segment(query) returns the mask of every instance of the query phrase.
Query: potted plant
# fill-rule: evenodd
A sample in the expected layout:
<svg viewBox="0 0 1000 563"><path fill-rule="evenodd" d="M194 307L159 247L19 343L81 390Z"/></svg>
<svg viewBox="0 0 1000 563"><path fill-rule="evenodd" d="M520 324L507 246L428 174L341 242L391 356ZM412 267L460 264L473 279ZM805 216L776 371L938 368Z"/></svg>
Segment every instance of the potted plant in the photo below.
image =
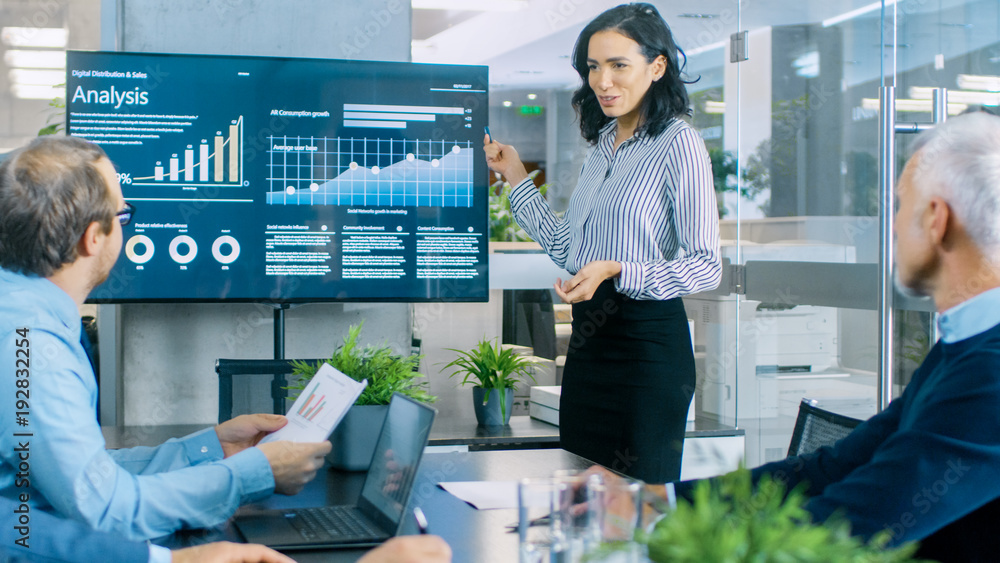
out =
<svg viewBox="0 0 1000 563"><path fill-rule="evenodd" d="M878 534L866 543L849 533L849 523L837 515L821 524L811 522L810 515L803 508L806 499L799 487L786 494L784 484L766 477L760 480L756 487L752 487L749 470L741 469L728 475L698 483L693 494L693 503L679 498L675 510L660 520L648 536L639 539L648 546L648 558L655 563L681 563L711 561L744 562L783 561L837 563L864 561L868 563L910 561L917 545L909 544L893 549L884 548L890 534L886 531Z"/></svg>
<svg viewBox="0 0 1000 563"><path fill-rule="evenodd" d="M446 365L445 369L453 367L457 369L449 377L465 374L461 384L474 383L473 398L478 424L484 426L496 426L508 424L510 417L510 407L513 403L513 396L516 386L526 378L535 381L531 370L537 363L519 355L513 349L501 347L497 338L492 341L484 339L479 342L476 348L468 351L448 349L458 353L459 357Z"/></svg>
<svg viewBox="0 0 1000 563"><path fill-rule="evenodd" d="M338 347L326 363L358 381L368 379L368 385L336 428L330 438L333 448L327 458L333 467L351 471L367 470L370 464L376 441L393 395L399 393L423 402L432 402L437 399L426 391L427 383L423 375L416 371L421 356L414 355L406 357L395 354L387 345L359 347L357 342L364 323L362 323L350 327L342 345ZM293 376L299 379L287 389L302 391L320 367L321 363L294 362Z"/></svg>

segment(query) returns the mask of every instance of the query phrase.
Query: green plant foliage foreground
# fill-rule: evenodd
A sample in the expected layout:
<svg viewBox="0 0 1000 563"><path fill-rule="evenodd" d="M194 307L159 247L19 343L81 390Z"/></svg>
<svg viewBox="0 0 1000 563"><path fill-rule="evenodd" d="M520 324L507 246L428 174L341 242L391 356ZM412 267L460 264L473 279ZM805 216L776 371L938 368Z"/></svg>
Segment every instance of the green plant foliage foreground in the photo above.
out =
<svg viewBox="0 0 1000 563"><path fill-rule="evenodd" d="M455 367L455 371L449 377L465 374L461 384L465 385L471 382L487 390L482 403L487 404L493 389L500 390L499 397L502 417L506 418L506 399L504 389L516 389L518 383L526 378L535 383L531 370L537 363L517 354L513 349L503 348L498 339L494 340L481 340L476 347L468 351L449 349L459 354L458 358L446 365L444 369Z"/></svg>
<svg viewBox="0 0 1000 563"><path fill-rule="evenodd" d="M363 326L363 323L349 327L348 335L326 363L358 381L368 379L368 384L354 405L388 405L395 392L423 402L434 402L436 398L427 392L427 380L417 381L425 376L415 371L422 356L415 355L406 357L397 356L387 345L359 347L357 341ZM298 361L293 363L294 369L292 375L298 377L298 381L287 389L300 391L304 389L321 365Z"/></svg>
<svg viewBox="0 0 1000 563"><path fill-rule="evenodd" d="M805 497L799 489L793 489L786 497L783 485L766 477L753 489L748 470L742 469L712 481L706 480L696 484L693 504L679 498L676 511L660 521L646 539L651 560L658 563L789 563L793 562L808 563L883 563L910 561L918 545L910 544L894 549L883 548L889 538L887 531L865 543L849 534L849 523L835 516L822 525L812 523L809 513L804 510Z"/></svg>

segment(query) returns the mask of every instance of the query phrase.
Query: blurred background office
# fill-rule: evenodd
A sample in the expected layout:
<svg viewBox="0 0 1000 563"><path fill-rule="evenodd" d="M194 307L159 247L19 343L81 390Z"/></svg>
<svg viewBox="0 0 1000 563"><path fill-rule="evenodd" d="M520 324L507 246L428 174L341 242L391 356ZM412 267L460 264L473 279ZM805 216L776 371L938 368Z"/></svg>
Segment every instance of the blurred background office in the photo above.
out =
<svg viewBox="0 0 1000 563"><path fill-rule="evenodd" d="M784 457L800 398L809 397L842 414L865 419L900 392L936 337L931 304L892 293L891 238L886 236L892 181L916 129L964 111L995 110L1000 103L1000 4L993 0L859 0L739 2L735 0L654 0L686 54L693 123L712 153L727 270L720 290L685 298L700 372L692 416L746 429L747 465ZM576 37L586 21L618 2L589 0L373 0L357 2L233 0L0 0L0 154L24 143L46 126L64 119L49 102L64 95L65 49L89 49L338 58L490 65L490 125L495 138L516 146L557 209L565 209L586 152L569 102L578 79L568 60ZM100 328L102 423L122 425L212 423L216 417L217 391L213 368L216 357L269 357L272 315L268 306L251 304L130 305L92 307ZM495 269L489 304L315 304L288 311L287 357L324 357L340 342L347 326L364 318L366 337L408 353L416 344L426 356L421 366L444 410L464 416L471 408L466 395L439 368L454 357L445 348L468 348L485 335L532 347L558 367L568 334L565 313L546 293L553 277L545 256L527 245Z"/></svg>

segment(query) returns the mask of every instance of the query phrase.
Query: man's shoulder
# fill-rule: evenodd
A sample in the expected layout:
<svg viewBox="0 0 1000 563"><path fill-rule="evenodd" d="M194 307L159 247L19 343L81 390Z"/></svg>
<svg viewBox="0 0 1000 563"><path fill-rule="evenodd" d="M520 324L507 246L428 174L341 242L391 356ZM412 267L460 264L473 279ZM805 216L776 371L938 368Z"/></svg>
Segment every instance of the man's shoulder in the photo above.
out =
<svg viewBox="0 0 1000 563"><path fill-rule="evenodd" d="M53 284L44 278L23 274L0 268L0 291L13 298L7 299L0 303L0 307L14 307L23 306L25 300L36 301L43 299Z"/></svg>
<svg viewBox="0 0 1000 563"><path fill-rule="evenodd" d="M954 355L980 355L1000 361L1000 323L995 325L979 333L957 342L946 344L946 350Z"/></svg>
<svg viewBox="0 0 1000 563"><path fill-rule="evenodd" d="M0 301L0 332L4 332L12 326L25 327L37 330L47 330L58 332L75 325L75 303L71 308L68 296L59 294L60 289L44 278L28 276L0 269L0 293L6 297Z"/></svg>
<svg viewBox="0 0 1000 563"><path fill-rule="evenodd" d="M949 372L960 372L965 385L970 384L969 377L977 380L975 386L990 384L986 387L977 387L982 392L987 392L988 388L1000 394L1000 323L976 335L957 342L943 345L941 353L934 357L934 363ZM931 361L933 354L929 354L925 363Z"/></svg>

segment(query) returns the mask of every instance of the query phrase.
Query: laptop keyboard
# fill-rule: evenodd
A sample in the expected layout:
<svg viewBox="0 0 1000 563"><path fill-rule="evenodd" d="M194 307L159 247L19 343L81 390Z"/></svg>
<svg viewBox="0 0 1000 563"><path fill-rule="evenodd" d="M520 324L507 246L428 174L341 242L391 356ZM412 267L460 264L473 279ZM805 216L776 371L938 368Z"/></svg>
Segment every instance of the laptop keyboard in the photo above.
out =
<svg viewBox="0 0 1000 563"><path fill-rule="evenodd" d="M302 509L296 509L296 518L289 519L292 524L306 540L342 539L346 540L379 539L386 535L370 525L354 507L335 506L333 507L321 507Z"/></svg>

